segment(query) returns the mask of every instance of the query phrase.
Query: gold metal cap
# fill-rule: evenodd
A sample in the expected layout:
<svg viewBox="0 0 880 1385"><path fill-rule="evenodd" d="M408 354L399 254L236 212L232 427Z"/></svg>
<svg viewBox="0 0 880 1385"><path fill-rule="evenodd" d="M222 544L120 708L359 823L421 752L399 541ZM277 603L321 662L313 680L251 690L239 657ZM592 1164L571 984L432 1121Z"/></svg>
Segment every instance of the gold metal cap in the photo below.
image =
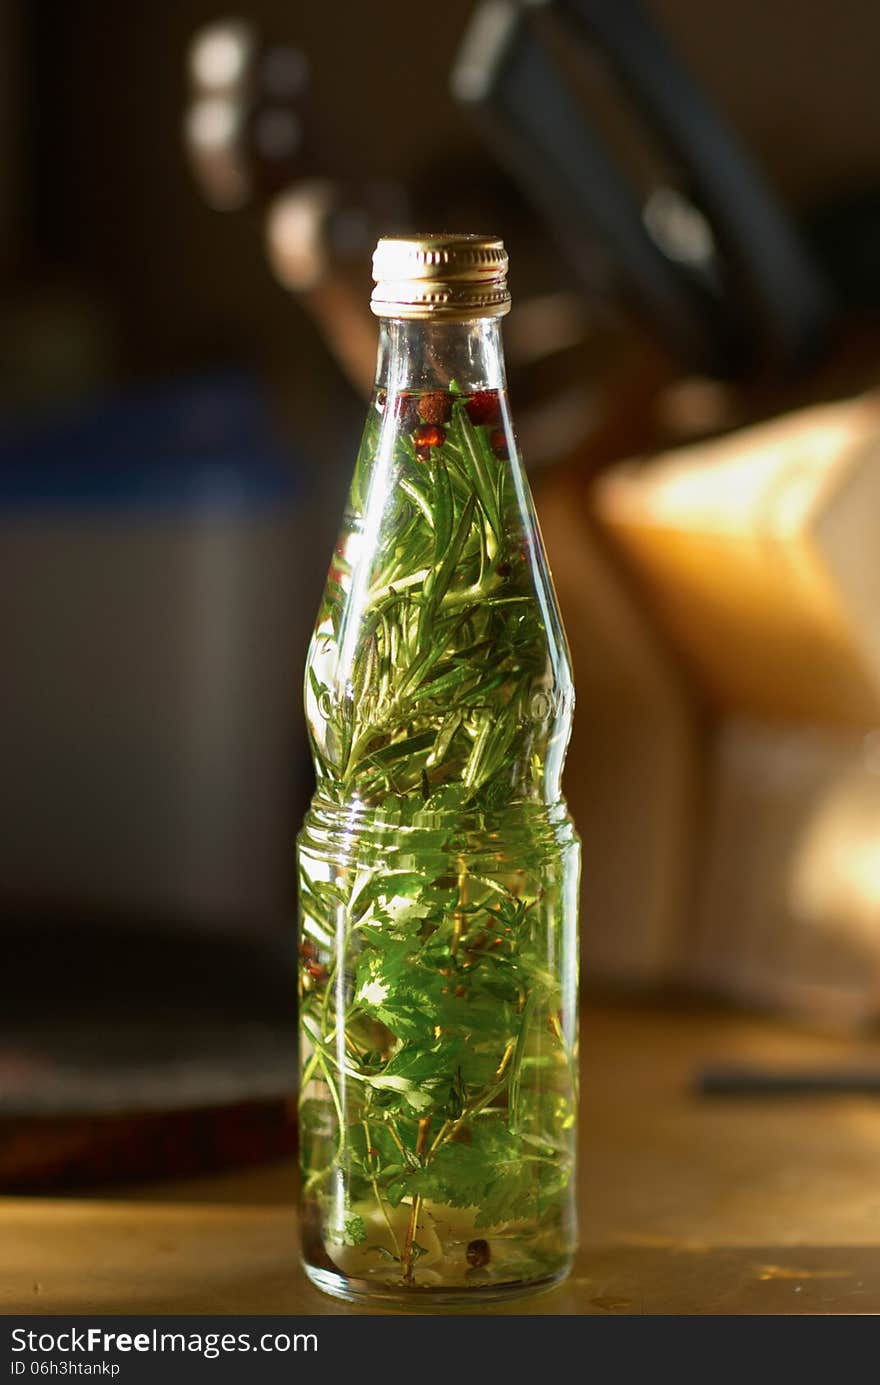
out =
<svg viewBox="0 0 880 1385"><path fill-rule="evenodd" d="M507 283L508 256L501 239L476 235L451 233L408 237L385 237L380 239L373 256L373 277L375 284L371 299L371 309L377 316L456 321L476 317L500 316L508 312L511 304Z"/></svg>

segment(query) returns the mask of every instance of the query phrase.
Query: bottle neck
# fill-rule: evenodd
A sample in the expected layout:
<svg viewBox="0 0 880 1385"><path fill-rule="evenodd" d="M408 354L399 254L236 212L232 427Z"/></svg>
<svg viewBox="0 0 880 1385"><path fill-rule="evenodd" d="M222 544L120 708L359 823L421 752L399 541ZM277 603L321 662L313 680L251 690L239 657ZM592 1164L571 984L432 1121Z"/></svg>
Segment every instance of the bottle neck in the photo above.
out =
<svg viewBox="0 0 880 1385"><path fill-rule="evenodd" d="M504 390L506 382L499 317L453 322L391 318L381 319L376 376L376 386L392 394L402 390L448 390L453 384L460 392L473 393L485 390Z"/></svg>

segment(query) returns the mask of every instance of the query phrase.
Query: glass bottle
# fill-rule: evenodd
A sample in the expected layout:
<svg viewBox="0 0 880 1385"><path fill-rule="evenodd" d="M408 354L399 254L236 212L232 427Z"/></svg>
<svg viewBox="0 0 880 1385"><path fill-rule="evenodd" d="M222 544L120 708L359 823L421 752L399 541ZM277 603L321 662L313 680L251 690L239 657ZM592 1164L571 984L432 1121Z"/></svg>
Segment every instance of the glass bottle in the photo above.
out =
<svg viewBox="0 0 880 1385"><path fill-rule="evenodd" d="M302 1227L304 1263L313 1283L343 1298L442 1305L484 1300L546 1287L567 1273L575 1245L574 1170L577 1109L577 910L580 846L559 787L574 703L566 639L508 409L499 322L509 306L503 243L469 235L380 240L374 259L373 309L381 319L377 376L347 505L307 660L304 698L318 785L299 837Z"/></svg>

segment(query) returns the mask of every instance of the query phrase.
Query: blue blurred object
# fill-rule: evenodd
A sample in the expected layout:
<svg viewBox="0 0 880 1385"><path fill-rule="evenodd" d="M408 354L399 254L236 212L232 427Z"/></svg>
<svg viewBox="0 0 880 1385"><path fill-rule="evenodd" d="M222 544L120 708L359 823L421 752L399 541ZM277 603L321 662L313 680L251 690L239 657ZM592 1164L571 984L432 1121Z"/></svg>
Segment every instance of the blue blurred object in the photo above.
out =
<svg viewBox="0 0 880 1385"><path fill-rule="evenodd" d="M290 903L290 852L295 826L308 785L298 683L317 596L305 574L312 569L314 502L302 465L279 440L259 382L238 372L173 383L90 404L63 415L0 422L0 637L6 658L0 750L5 772L0 808L0 917L42 911L229 929L286 929Z"/></svg>
<svg viewBox="0 0 880 1385"><path fill-rule="evenodd" d="M231 510L291 503L303 489L296 479L298 468L288 449L282 448L269 418L266 402L258 382L245 374L229 373L201 377L95 402L71 412L44 417L0 421L0 508L7 510L36 507L134 510L189 509Z"/></svg>

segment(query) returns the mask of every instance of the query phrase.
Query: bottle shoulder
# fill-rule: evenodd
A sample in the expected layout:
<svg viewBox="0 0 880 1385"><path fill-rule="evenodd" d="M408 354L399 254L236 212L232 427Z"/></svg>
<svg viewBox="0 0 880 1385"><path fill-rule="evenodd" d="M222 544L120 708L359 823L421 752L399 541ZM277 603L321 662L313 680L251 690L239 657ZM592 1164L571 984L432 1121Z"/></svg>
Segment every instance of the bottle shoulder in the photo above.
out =
<svg viewBox="0 0 880 1385"><path fill-rule="evenodd" d="M373 402L356 468L343 526L333 557L306 665L306 710L318 776L368 801L417 795L424 801L457 785L485 803L517 795L554 802L570 729L574 695L566 640L528 487L517 451L506 398L494 391L467 398L433 392Z"/></svg>

